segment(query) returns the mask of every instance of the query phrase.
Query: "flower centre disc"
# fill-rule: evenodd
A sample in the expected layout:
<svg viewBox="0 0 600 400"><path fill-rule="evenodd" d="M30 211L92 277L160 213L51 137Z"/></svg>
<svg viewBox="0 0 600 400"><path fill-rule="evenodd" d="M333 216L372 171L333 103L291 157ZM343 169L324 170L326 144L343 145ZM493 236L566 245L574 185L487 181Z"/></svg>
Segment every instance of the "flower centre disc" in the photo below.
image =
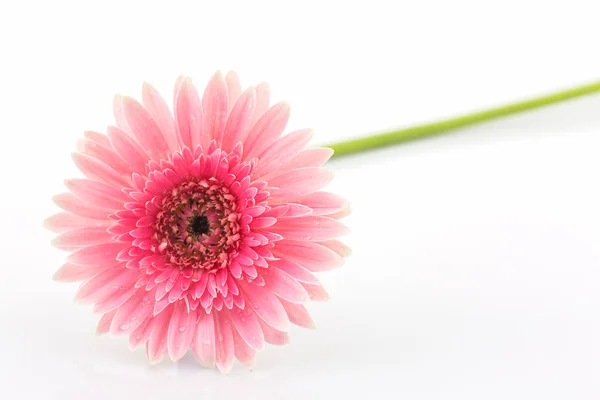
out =
<svg viewBox="0 0 600 400"><path fill-rule="evenodd" d="M156 251L167 256L170 263L181 268L191 267L209 270L215 270L227 266L230 256L236 254L240 237L237 210L237 205L228 190L213 179L186 182L171 190L161 197L154 199L155 204L160 210L157 215L155 227L158 246Z"/></svg>

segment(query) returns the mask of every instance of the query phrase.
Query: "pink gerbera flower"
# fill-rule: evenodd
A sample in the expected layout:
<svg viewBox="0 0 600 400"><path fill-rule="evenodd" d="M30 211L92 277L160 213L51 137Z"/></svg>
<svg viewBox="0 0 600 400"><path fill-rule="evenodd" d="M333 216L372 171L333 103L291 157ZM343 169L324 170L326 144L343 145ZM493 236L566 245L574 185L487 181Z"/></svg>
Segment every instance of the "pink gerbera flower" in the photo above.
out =
<svg viewBox="0 0 600 400"><path fill-rule="evenodd" d="M175 85L173 116L167 105L152 86L144 84L141 104L129 97L116 96L114 106L116 125L107 128L107 135L87 131L72 158L87 179L66 180L69 192L54 196L54 202L65 211L48 218L46 226L58 234L52 244L71 253L54 278L60 281L82 281L76 299L94 305L94 311L102 314L97 332L128 336L131 349L145 344L149 361L158 363L167 353L176 362L190 349L204 366L216 366L226 374L236 358L248 366L266 343L285 344L290 323L305 327L314 326L304 305L309 300L325 300L328 296L313 273L340 266L350 250L337 239L348 231L338 219L348 213L347 202L337 195L320 190L332 180L331 172L321 167L333 154L328 148L303 149L311 137L311 130L303 129L281 136L289 118L289 106L282 102L269 107L269 89L264 83L242 92L236 74L214 74L201 99L190 78L180 78Z"/></svg>

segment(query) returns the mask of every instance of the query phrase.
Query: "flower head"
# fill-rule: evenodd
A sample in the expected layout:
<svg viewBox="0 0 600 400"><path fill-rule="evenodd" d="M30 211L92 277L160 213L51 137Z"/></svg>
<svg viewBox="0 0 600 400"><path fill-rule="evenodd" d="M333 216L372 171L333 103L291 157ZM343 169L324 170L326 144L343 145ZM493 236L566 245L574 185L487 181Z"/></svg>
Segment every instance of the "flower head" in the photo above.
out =
<svg viewBox="0 0 600 400"><path fill-rule="evenodd" d="M269 107L269 89L264 83L242 92L236 74L214 74L201 98L189 78L180 78L175 85L173 114L152 86L144 84L141 104L132 98L117 96L114 103L116 126L109 126L106 133L86 132L72 158L87 179L66 180L67 192L53 197L56 204L65 211L46 219L46 226L58 234L52 244L71 253L54 278L60 281L82 281L76 299L94 305L94 311L101 314L97 332L128 336L131 349L144 344L150 361L158 362L168 354L175 362L190 349L201 363L228 373L235 358L250 365L265 343L286 344L290 322L307 328L314 325L304 305L309 300L325 300L328 296L313 273L339 267L350 250L337 239L348 231L339 219L348 213L347 203L342 197L320 190L332 180L332 174L321 166L333 155L328 148L304 148L313 134L308 128L282 135L289 117L289 107L283 102Z"/></svg>

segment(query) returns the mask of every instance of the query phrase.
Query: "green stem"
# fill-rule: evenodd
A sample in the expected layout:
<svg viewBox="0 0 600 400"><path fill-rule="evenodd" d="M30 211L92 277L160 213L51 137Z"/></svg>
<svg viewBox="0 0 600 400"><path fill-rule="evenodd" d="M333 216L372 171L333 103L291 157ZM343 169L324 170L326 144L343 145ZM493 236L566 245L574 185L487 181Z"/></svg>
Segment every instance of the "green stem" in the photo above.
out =
<svg viewBox="0 0 600 400"><path fill-rule="evenodd" d="M600 82L593 83L531 99L470 114L444 120L359 138L333 144L326 146L335 149L334 157L338 157L370 150L437 135L468 126L473 125L498 118L538 108L594 93L600 92Z"/></svg>

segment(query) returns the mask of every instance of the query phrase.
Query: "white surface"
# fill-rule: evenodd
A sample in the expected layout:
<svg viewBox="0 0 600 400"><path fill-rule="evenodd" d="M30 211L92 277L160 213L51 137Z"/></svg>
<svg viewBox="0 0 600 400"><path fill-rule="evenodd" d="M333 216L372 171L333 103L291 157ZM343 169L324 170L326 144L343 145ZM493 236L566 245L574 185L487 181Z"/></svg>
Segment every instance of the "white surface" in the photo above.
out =
<svg viewBox="0 0 600 400"><path fill-rule="evenodd" d="M50 234L41 230L40 222L54 210L49 197L62 190L62 179L77 174L68 156L83 129L101 129L110 122L110 104L115 91L137 95L143 78L153 82L170 99L172 83L179 72L192 74L200 86L215 69L237 69L246 85L268 79L277 98L286 98L293 106L292 127L315 126L317 144L397 126L403 126L522 98L600 77L596 2L512 1L493 2L457 1L365 2L360 6L334 2L238 2L159 2L155 5L127 2L5 2L0 7L2 157L0 315L0 397L8 399L139 399L191 398L202 399L533 399L596 399L600 397L600 194L598 187L600 132L600 96L593 97L474 128L457 134L332 162L339 175L332 188L352 200L355 212L347 221L353 231L347 240L355 250L344 268L322 276L333 298L327 303L310 306L318 331L293 330L291 346L266 348L252 373L238 366L228 378L201 368L191 359L149 367L142 351L130 353L124 340L94 336L95 318L88 307L72 306L75 285L58 284L49 279L66 255L49 247Z"/></svg>

